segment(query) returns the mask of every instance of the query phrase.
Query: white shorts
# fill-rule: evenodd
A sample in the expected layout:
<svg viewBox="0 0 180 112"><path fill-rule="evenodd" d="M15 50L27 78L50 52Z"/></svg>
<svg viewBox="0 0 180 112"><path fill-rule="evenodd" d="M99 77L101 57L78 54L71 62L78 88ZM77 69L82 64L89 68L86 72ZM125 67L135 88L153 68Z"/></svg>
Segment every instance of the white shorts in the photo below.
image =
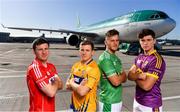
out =
<svg viewBox="0 0 180 112"><path fill-rule="evenodd" d="M122 102L113 104L105 104L99 101L98 110L98 112L121 112L122 104Z"/></svg>
<svg viewBox="0 0 180 112"><path fill-rule="evenodd" d="M144 106L140 104L135 100L137 99L134 99L133 110L133 112L162 112L162 106L158 108L154 108L154 109L150 107Z"/></svg>

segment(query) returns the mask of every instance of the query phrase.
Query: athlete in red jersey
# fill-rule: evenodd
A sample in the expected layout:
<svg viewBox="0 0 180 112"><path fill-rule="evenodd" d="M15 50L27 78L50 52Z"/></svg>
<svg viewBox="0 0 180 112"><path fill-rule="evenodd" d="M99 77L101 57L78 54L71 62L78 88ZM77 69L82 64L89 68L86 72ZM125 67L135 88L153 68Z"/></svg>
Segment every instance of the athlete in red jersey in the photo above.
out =
<svg viewBox="0 0 180 112"><path fill-rule="evenodd" d="M49 42L42 38L37 38L33 43L33 49L35 56L36 57L32 63L28 68L27 73L27 83L29 91L30 97L30 106L29 111L55 111L55 95L57 91L57 90L62 89L63 85L63 84L57 73L55 66L52 64L47 62L47 61L49 54Z"/></svg>

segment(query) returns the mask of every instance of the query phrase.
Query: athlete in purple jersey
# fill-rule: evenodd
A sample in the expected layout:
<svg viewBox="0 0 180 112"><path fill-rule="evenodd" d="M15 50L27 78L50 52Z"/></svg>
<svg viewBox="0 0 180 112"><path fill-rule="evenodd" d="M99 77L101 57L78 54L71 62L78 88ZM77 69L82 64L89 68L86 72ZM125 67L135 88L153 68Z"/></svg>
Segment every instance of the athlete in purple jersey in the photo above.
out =
<svg viewBox="0 0 180 112"><path fill-rule="evenodd" d="M148 29L143 29L138 36L140 44L144 52L144 53L136 57L134 65L130 68L128 75L128 79L136 82L136 95L134 100L133 111L149 112L156 111L162 111L162 100L161 91L160 87L161 81L165 72L166 66L166 65L164 60L154 48L154 46L156 42L155 38L155 34L152 30Z"/></svg>

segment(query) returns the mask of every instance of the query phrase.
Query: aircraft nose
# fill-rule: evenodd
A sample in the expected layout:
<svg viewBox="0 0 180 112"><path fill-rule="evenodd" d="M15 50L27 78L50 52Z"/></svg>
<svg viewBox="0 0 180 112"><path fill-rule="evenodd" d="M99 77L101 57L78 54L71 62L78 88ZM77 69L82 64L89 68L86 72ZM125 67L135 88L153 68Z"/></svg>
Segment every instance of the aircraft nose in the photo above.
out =
<svg viewBox="0 0 180 112"><path fill-rule="evenodd" d="M174 29L176 27L176 23L175 20L174 20L170 18L168 20L169 29L170 31Z"/></svg>

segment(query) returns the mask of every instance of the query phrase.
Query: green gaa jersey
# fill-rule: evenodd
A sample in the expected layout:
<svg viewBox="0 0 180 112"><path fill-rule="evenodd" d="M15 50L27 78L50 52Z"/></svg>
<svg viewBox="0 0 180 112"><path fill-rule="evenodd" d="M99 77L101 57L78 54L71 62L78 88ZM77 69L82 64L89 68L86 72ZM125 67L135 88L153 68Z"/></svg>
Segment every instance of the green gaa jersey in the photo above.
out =
<svg viewBox="0 0 180 112"><path fill-rule="evenodd" d="M101 102L110 104L117 103L121 102L122 98L122 85L120 85L116 87L112 85L108 79L108 77L118 74L121 74L122 72L122 65L121 61L115 54L111 54L107 51L104 51L100 56L99 58L98 65L101 72L100 83L100 92L99 99Z"/></svg>

